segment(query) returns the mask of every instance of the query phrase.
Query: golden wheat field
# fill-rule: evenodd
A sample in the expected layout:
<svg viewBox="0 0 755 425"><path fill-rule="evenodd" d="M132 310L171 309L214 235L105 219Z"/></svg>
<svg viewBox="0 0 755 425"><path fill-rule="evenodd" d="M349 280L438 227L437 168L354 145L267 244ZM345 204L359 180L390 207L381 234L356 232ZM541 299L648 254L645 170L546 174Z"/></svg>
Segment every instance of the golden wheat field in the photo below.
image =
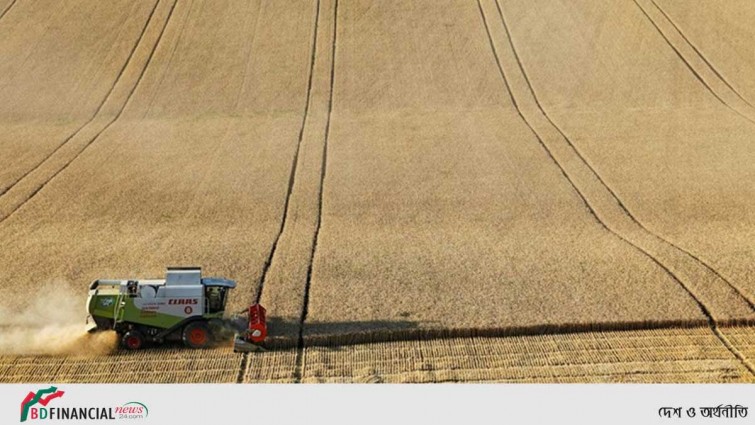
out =
<svg viewBox="0 0 755 425"><path fill-rule="evenodd" d="M0 290L0 382L755 382L755 82L752 21L755 4L746 1L618 0L533 1L515 0L256 0L177 0L101 1L0 0ZM172 345L132 353L118 348L114 335L87 336L82 333L87 285L96 278L157 277L170 265L202 265L204 274L237 280L227 311L237 311L258 300L267 308L270 327L267 353L236 354L227 346L195 351Z"/></svg>

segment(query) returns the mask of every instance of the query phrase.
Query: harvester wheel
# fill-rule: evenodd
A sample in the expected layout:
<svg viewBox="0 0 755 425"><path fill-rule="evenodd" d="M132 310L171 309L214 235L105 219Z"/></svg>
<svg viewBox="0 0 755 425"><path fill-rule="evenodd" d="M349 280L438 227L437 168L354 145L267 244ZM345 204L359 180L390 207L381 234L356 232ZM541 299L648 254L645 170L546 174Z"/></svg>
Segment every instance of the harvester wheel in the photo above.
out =
<svg viewBox="0 0 755 425"><path fill-rule="evenodd" d="M123 346L130 350L137 350L143 347L144 342L144 338L141 332L137 330L130 330L123 336L122 341Z"/></svg>
<svg viewBox="0 0 755 425"><path fill-rule="evenodd" d="M201 321L190 322L184 329L183 334L183 340L184 344L192 348L205 348L211 343L211 336L208 323Z"/></svg>

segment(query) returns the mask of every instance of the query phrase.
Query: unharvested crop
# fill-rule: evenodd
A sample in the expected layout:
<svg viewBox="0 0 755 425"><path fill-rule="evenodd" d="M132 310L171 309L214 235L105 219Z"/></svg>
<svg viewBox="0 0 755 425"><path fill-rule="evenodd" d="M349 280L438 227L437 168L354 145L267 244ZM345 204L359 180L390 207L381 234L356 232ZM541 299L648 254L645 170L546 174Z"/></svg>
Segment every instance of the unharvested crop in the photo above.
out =
<svg viewBox="0 0 755 425"><path fill-rule="evenodd" d="M724 44L710 35L754 13L750 3L706 4L698 11L673 0L534 2L507 0L379 1L357 0L159 0L146 2L0 1L0 288L7 297L0 306L0 379L4 382L408 382L469 381L548 382L752 382L751 327L731 327L755 321L753 149L752 68L741 40L751 38L747 28L730 27L733 44ZM229 314L261 300L270 317L270 352L238 356L227 345L197 352L169 346L136 353L114 351L115 334L85 335L81 331L87 284L95 278L159 277L169 265L200 265L206 274L237 279ZM698 22L707 9L716 9L711 24Z"/></svg>
<svg viewBox="0 0 755 425"><path fill-rule="evenodd" d="M366 332L368 340L387 333L433 335L426 329L458 329L461 336L490 329L550 330L611 322L646 323L669 320L700 321L704 318L688 294L644 253L603 228L537 137L519 116L497 65L478 5L467 2L397 4L348 1L339 6L332 110L322 201L322 222L314 258L305 335L311 339L349 334L351 340ZM366 59L383 45L393 46L377 60Z"/></svg>
<svg viewBox="0 0 755 425"><path fill-rule="evenodd" d="M751 140L755 137L755 127L744 110L722 91L726 84L713 85L704 80L714 73L696 67L706 62L686 57L691 50L667 22L644 1L622 3L614 7L599 1L573 2L566 8L547 1L533 8L520 2L503 1L504 14L510 22L512 37L541 103L581 153L636 218L657 235L673 243L715 270L751 304L755 297L753 282L753 241L755 237L754 188L751 182L755 167ZM593 21L606 21L612 32L598 34L595 26L583 24ZM517 23L532 20L537 9L538 24L524 25Z"/></svg>
<svg viewBox="0 0 755 425"><path fill-rule="evenodd" d="M123 75L137 75L131 90L125 93L123 113L117 112L117 119L92 136L86 148L53 175L45 176L38 191L30 191L17 210L0 222L0 238L13 249L0 251L0 277L20 289L19 304L25 304L37 285L58 277L77 283L82 304L87 283L96 278L161 277L166 265L194 264L204 266L206 275L227 276L240 281L231 304L236 310L249 303L279 224L304 100L307 58L306 25L310 18L306 1L287 4L236 2L162 2L159 6L164 22L154 27L153 48L145 49L143 69L129 70ZM10 200L2 196L0 206Z"/></svg>
<svg viewBox="0 0 755 425"><path fill-rule="evenodd" d="M29 171L38 166L91 118L101 106L111 90L113 83L125 65L149 17L155 3L151 1L116 1L107 4L94 0L79 2L37 1L0 4L0 14L10 6L0 20L0 157L0 194L5 192Z"/></svg>
<svg viewBox="0 0 755 425"><path fill-rule="evenodd" d="M695 4L681 0L655 0L656 3L685 35L690 43L717 69L721 77L726 81L751 104L755 104L755 77L751 71L755 66L755 52L750 48L751 42L755 37L755 31L750 23L755 21L755 10L747 0L735 0L722 3L706 1Z"/></svg>
<svg viewBox="0 0 755 425"><path fill-rule="evenodd" d="M644 383L727 382L752 382L753 376L729 350L705 328L640 331L600 332L497 338L461 338L426 341L409 341L351 346L336 350L325 347L307 348L305 357L304 382L381 382L388 383L411 382L519 382L542 383L579 382L640 382ZM752 328L739 328L734 332L743 341L752 339Z"/></svg>

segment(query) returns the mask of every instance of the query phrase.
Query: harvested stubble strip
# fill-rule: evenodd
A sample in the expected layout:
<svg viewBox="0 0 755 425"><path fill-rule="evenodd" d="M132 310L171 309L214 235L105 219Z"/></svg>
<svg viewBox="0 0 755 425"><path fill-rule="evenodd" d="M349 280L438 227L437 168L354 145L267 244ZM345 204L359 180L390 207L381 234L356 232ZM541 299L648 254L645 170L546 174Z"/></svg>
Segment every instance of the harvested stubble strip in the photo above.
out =
<svg viewBox="0 0 755 425"><path fill-rule="evenodd" d="M3 357L3 363L7 368L6 372L0 378L3 383L22 383L34 381L41 382L52 382L54 377L62 364L64 363L65 359L60 357Z"/></svg>
<svg viewBox="0 0 755 425"><path fill-rule="evenodd" d="M231 351L230 347L195 351L175 348L153 349L140 352L129 352L123 351L96 359L79 357L53 357L7 356L0 358L0 382L6 383L21 382L106 383L232 383L237 381L242 361L242 356ZM277 383L292 382L295 362L295 351L275 351L251 354L247 369L243 373L243 382L262 382Z"/></svg>
<svg viewBox="0 0 755 425"><path fill-rule="evenodd" d="M609 233L598 223L514 109L497 68L477 5L469 2L380 2L344 2L339 9L333 111L324 189L322 226L316 252L305 339L338 338L338 334L379 333L401 335L432 329L469 329L552 326L567 324L664 322L699 323L705 318L688 294L649 258ZM382 52L385 45L394 46L390 52L368 60L367 52Z"/></svg>
<svg viewBox="0 0 755 425"><path fill-rule="evenodd" d="M305 350L303 382L440 382L444 381L557 382L752 382L753 377L706 327L686 329L668 329L587 333L500 338L466 338L426 341L410 341L349 346L336 349L321 347L310 347Z"/></svg>
<svg viewBox="0 0 755 425"><path fill-rule="evenodd" d="M242 371L241 382L248 383L291 383L295 382L295 378L296 358L297 354L296 350L291 349L287 350L277 350L266 352L249 354L246 369Z"/></svg>
<svg viewBox="0 0 755 425"><path fill-rule="evenodd" d="M751 104L755 104L755 75L752 71L755 67L755 53L751 47L755 34L755 30L751 24L755 19L755 8L749 0L733 0L722 3L711 0L706 0L693 3L681 0L654 0L677 26L689 41L716 69L729 84Z"/></svg>
<svg viewBox="0 0 755 425"><path fill-rule="evenodd" d="M337 348L307 347L303 353L303 382L436 382L440 381L565 382L750 382L752 378L739 362L707 328L603 332L499 338L460 338L426 341L407 341L347 346ZM235 382L242 357L224 349L193 351L165 349L136 353L123 352L100 359L7 357L0 359L3 382L214 382ZM293 349L251 354L242 382L292 382L296 354ZM726 336L743 349L754 334L751 328L725 328Z"/></svg>
<svg viewBox="0 0 755 425"><path fill-rule="evenodd" d="M721 330L722 334L726 337L735 349L739 351L746 360L751 363L755 363L755 327L749 326L733 327L735 326L730 326L726 327L722 327Z"/></svg>
<svg viewBox="0 0 755 425"><path fill-rule="evenodd" d="M517 1L501 1L522 61L541 103L606 183L614 190L634 216L650 230L690 252L707 263L751 299L755 299L754 268L755 249L751 241L755 239L755 188L751 183L755 165L751 158L755 126L722 104L693 74L633 1L610 6L600 1L575 1L566 6L552 2L537 2L537 7ZM612 28L603 33L598 28Z"/></svg>
<svg viewBox="0 0 755 425"><path fill-rule="evenodd" d="M166 264L204 264L206 274L234 278L240 283L228 307L235 312L253 299L257 281L279 223L306 90L308 34L311 6L305 0L285 3L223 2L179 2L150 63L123 115L69 166L0 226L0 238L15 249L0 251L0 277L32 292L35 284L57 278L80 283L103 277L162 276ZM19 292L20 305L27 295Z"/></svg>
<svg viewBox="0 0 755 425"><path fill-rule="evenodd" d="M2 94L0 105L0 194L54 151L68 137L92 118L112 87L138 39L155 5L154 1L134 2L123 0L108 3L92 0L79 2L46 0L31 2L20 1L0 22L0 90Z"/></svg>
<svg viewBox="0 0 755 425"><path fill-rule="evenodd" d="M0 377L6 377L10 375L10 372L13 368L17 359L17 356L3 355L0 358Z"/></svg>
<svg viewBox="0 0 755 425"><path fill-rule="evenodd" d="M241 356L232 352L230 348L190 351L182 349L156 349L139 352L121 352L95 360L90 357L17 357L2 366L8 370L0 379L4 382L59 382L82 383L94 382L103 383L148 383L235 382L241 362Z"/></svg>

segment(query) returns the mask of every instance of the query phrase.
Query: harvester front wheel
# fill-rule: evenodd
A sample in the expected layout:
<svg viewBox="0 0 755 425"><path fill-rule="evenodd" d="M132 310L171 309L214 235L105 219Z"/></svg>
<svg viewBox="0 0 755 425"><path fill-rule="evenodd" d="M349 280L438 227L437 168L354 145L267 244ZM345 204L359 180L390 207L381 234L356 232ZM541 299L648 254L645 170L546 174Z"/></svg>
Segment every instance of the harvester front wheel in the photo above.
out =
<svg viewBox="0 0 755 425"><path fill-rule="evenodd" d="M192 348L205 348L211 343L211 336L208 324L202 321L188 323L184 329L182 337L185 345Z"/></svg>
<svg viewBox="0 0 755 425"><path fill-rule="evenodd" d="M141 348L144 344L144 337L140 331L136 330L130 330L123 335L122 342L123 346L130 350L137 350Z"/></svg>

